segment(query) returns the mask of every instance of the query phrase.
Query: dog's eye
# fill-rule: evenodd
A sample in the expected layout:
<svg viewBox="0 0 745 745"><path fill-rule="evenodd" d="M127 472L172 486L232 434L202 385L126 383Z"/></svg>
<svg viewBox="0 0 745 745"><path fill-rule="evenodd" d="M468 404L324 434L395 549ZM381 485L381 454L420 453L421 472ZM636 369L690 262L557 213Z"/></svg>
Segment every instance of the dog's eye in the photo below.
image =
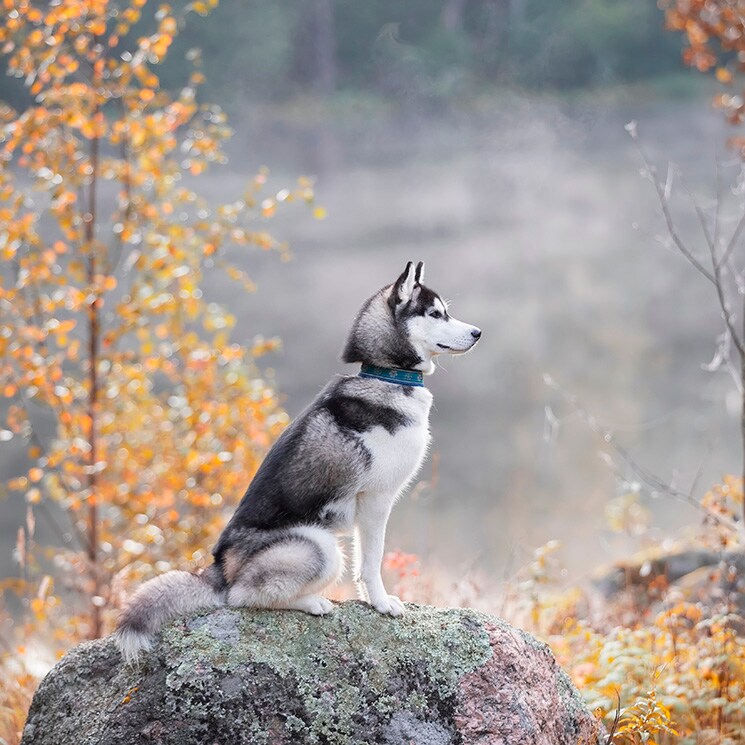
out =
<svg viewBox="0 0 745 745"><path fill-rule="evenodd" d="M442 318L443 315L441 311L435 310L429 313L430 317L437 319Z"/></svg>

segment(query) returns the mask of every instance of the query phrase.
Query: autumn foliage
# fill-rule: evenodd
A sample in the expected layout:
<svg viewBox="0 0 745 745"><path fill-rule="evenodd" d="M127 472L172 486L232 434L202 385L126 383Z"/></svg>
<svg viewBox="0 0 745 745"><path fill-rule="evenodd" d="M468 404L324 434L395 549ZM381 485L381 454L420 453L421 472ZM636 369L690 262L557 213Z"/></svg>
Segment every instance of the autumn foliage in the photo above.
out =
<svg viewBox="0 0 745 745"><path fill-rule="evenodd" d="M702 72L713 71L718 81L725 86L725 91L715 97L714 104L723 110L729 122L738 125L745 121L745 90L737 88L737 76L745 71L745 7L740 0L661 0L661 6L664 10L668 29L683 33L686 43L683 52L683 60L685 64ZM741 150L745 150L745 138L733 137L733 144Z"/></svg>
<svg viewBox="0 0 745 745"><path fill-rule="evenodd" d="M175 94L160 88L157 70L187 17L207 13L217 1L193 2L177 14L171 6L108 0L3 0L0 45L11 73L23 79L34 102L21 112L0 103L0 396L5 402L0 440L24 442L29 464L7 486L25 499L27 513L15 546L20 576L3 581L0 742L17 742L39 658L60 653L82 639L108 633L124 592L134 582L176 566L190 570L204 564L229 507L237 502L268 446L287 421L273 389L261 376L254 359L277 344L259 337L249 349L230 340L235 318L201 288L206 272L223 270L237 295L254 289L249 277L230 263L229 255L254 249L284 251L264 225L282 202L314 202L311 182L302 178L296 187L269 194L263 170L230 203L217 205L198 194L198 176L212 165L225 162L223 146L231 132L220 108L198 102L200 52L189 51L189 77ZM149 25L153 30L144 35L132 29ZM36 539L43 528L45 545Z"/></svg>
<svg viewBox="0 0 745 745"><path fill-rule="evenodd" d="M546 640L591 709L603 722L608 732L607 745L716 745L745 743L745 659L743 589L736 567L724 557L742 553L744 539L741 530L733 531L728 528L740 515L743 498L741 480L730 476L703 496L702 504L708 514L719 514L726 522L705 518L693 534L688 530L678 537L677 551L710 552L715 563L689 575L685 582L672 582L664 572L647 571L657 560L663 565L671 552L644 531L638 532L641 554L620 565L628 575L610 596L601 596L594 583L568 587L563 578L560 542L552 541L535 549L529 561L515 573L504 588L496 588L493 579L475 570L456 576L431 571L431 562L423 562L423 570L412 572L418 557L407 554L388 554L385 565L402 596L419 603L474 606L502 617ZM610 514L609 527L616 532L625 530ZM723 548L734 553L722 556Z"/></svg>

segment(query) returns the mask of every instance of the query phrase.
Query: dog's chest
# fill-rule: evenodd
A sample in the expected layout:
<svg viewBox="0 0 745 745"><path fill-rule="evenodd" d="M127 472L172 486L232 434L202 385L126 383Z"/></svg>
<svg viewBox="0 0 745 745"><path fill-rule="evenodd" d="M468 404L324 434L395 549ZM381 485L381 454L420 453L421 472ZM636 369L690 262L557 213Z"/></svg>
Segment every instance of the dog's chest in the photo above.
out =
<svg viewBox="0 0 745 745"><path fill-rule="evenodd" d="M406 418L406 423L394 428L377 426L361 435L362 442L369 454L369 460L364 479L363 491L375 492L396 493L415 475L424 460L429 442L429 413L432 401L432 397L429 391L423 388L418 388L408 397L400 410Z"/></svg>

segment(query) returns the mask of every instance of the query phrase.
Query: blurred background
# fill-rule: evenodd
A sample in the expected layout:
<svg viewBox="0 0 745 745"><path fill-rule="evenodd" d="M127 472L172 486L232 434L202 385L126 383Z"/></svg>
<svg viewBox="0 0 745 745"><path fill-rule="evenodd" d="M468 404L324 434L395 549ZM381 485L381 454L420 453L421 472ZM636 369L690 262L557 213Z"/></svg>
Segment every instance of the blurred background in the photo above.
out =
<svg viewBox="0 0 745 745"><path fill-rule="evenodd" d="M435 397L432 450L418 484L393 514L387 545L458 572L476 568L500 580L548 539L559 539L571 579L583 579L596 567L628 552L632 539L609 529L608 505L637 489L633 469L600 457L608 447L588 417L611 429L636 461L684 490L707 486L738 466L738 393L726 372L703 369L715 355L722 322L712 289L679 255L669 249L652 184L641 176L642 158L623 125L636 120L641 148L660 169L676 163L690 192L710 210L718 187L736 179L739 161L725 147L732 130L709 105L717 83L682 66L680 37L665 30L663 13L649 0L383 0L379 2L256 0L219 5L206 19L191 18L160 71L163 86L182 85L187 50L200 46L207 80L199 96L226 109L235 132L228 165L200 176L201 190L213 199L228 199L262 165L271 168L270 184L277 190L300 174L312 176L326 219L315 221L301 207L277 213L272 232L291 245L291 261L261 252L232 249L228 257L258 284L248 296L218 273L206 277L205 290L238 318L233 340L249 346L257 335L282 338L283 349L259 360L293 418L335 373L355 373L338 361L351 320L364 299L397 276L408 259L426 261L426 282L450 301L453 314L484 329L482 343L465 358L446 360L428 383ZM662 539L695 516L690 507L643 492L639 498L652 514L648 539ZM13 547L25 508L22 494L0 502L0 576L13 573ZM0 448L0 482L28 469L23 447L10 442ZM674 215L682 235L698 246L702 238L692 205L681 200ZM0 98L22 108L26 94L18 80L0 78ZM575 403L545 383L548 375Z"/></svg>

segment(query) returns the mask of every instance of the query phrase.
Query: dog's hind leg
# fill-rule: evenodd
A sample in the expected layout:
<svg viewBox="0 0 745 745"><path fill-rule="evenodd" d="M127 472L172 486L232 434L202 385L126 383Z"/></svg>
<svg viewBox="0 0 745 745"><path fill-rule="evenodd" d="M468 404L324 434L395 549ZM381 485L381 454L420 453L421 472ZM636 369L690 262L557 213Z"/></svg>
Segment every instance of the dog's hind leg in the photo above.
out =
<svg viewBox="0 0 745 745"><path fill-rule="evenodd" d="M241 562L239 546L231 549L233 563L240 563L240 567L229 580L230 585L227 596L228 605L280 609L293 609L316 615L323 615L333 610L333 604L319 594L327 586L337 581L344 569L343 557L336 538L330 531L314 526L301 526L290 529L270 545Z"/></svg>

